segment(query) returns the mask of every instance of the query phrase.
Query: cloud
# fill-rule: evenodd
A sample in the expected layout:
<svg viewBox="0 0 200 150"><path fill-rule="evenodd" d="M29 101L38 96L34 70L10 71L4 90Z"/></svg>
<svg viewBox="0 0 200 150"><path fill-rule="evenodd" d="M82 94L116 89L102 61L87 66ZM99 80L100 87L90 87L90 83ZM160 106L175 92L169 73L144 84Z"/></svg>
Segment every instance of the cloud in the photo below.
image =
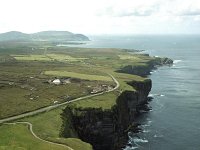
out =
<svg viewBox="0 0 200 150"><path fill-rule="evenodd" d="M200 26L200 0L86 0L82 1L78 0L29 0L19 0L15 1L11 0L0 0L0 32L5 32L9 30L17 30L25 32L35 32L43 30L68 30L72 32L91 34L115 33L117 34L121 33L125 34L140 33L168 33L185 32L185 31L189 32L200 33L198 25Z"/></svg>
<svg viewBox="0 0 200 150"><path fill-rule="evenodd" d="M138 17L141 16L151 16L155 11L155 10L151 8L146 8L148 9L144 8L145 9L141 8L132 8L134 9L126 10L122 11L115 14L113 15L119 17L123 17L138 16Z"/></svg>
<svg viewBox="0 0 200 150"><path fill-rule="evenodd" d="M118 3L114 3L113 5L106 7L101 8L97 13L97 16L102 16L119 17L128 17L135 16L139 17L150 16L157 12L159 12L158 11L160 7L160 2L158 1L152 1L152 3L146 2L144 2L144 0L139 1L141 2L136 1L124 0L123 2L118 0Z"/></svg>
<svg viewBox="0 0 200 150"><path fill-rule="evenodd" d="M188 10L184 10L181 12L179 12L179 15L182 16L196 16L200 15L200 9L190 9Z"/></svg>
<svg viewBox="0 0 200 150"><path fill-rule="evenodd" d="M165 5L162 6L162 8L168 15L177 16L187 16L189 17L196 16L200 15L200 1L198 0L189 0L191 1L183 0L176 0L172 1L168 1L168 2L166 1Z"/></svg>

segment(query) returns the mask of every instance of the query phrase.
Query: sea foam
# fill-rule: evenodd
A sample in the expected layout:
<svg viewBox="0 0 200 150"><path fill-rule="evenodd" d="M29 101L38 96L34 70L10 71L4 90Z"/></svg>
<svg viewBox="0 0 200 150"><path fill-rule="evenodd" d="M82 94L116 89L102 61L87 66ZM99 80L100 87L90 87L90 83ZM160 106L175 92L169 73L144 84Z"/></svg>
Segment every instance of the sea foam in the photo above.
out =
<svg viewBox="0 0 200 150"><path fill-rule="evenodd" d="M176 64L182 61L183 60L174 60L173 63Z"/></svg>
<svg viewBox="0 0 200 150"><path fill-rule="evenodd" d="M139 138L135 138L133 139L134 143L147 143L148 141L149 140Z"/></svg>

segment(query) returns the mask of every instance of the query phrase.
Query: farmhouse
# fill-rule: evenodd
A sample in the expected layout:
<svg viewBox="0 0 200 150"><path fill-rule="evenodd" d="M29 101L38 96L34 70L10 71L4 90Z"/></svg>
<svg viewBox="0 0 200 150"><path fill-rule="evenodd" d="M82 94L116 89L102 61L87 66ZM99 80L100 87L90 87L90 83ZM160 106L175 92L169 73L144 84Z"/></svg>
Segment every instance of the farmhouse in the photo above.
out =
<svg viewBox="0 0 200 150"><path fill-rule="evenodd" d="M61 84L61 83L60 79L56 79L52 81L52 83L57 85Z"/></svg>

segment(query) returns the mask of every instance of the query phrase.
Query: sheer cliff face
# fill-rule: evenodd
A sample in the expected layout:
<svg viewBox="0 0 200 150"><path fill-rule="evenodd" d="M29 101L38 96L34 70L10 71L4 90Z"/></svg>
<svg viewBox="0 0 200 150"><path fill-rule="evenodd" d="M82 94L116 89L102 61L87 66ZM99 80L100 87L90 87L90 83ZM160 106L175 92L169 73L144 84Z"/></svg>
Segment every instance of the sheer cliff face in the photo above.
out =
<svg viewBox="0 0 200 150"><path fill-rule="evenodd" d="M130 124L134 121L135 117L140 106L146 103L147 103L147 98L150 91L151 91L152 83L150 79L147 79L147 80L140 82L134 81L127 83L132 86L137 90L135 91L125 91L118 97L117 102L118 115L119 119L118 121L123 125L123 130L126 130Z"/></svg>
<svg viewBox="0 0 200 150"><path fill-rule="evenodd" d="M138 97L137 105L140 105L145 103L147 99L146 99L150 91L151 91L152 83L151 79L147 79L141 82L134 81L130 82L127 83L136 89Z"/></svg>
<svg viewBox="0 0 200 150"><path fill-rule="evenodd" d="M71 121L73 127L77 133L79 138L93 145L94 150L118 150L125 146L128 140L127 133L131 127L137 113L138 106L142 104L146 103L148 94L151 89L151 80L150 79L140 82L133 81L129 83L132 87L138 91L123 91L117 99L117 104L113 108L109 110L96 109L94 108L88 109L74 108L76 109L71 108L72 116L70 121ZM66 110L69 111L69 109Z"/></svg>
<svg viewBox="0 0 200 150"><path fill-rule="evenodd" d="M71 114L70 120L68 120L77 134L80 139L91 144L95 150L121 150L127 144L128 136L127 132L132 131L137 131L136 126L134 123L137 113L141 106L147 103L147 98L152 86L152 83L150 79L147 79L143 81L134 81L126 83L130 85L136 90L130 91L123 91L118 97L116 101L116 105L111 108L113 109L107 110L98 109L92 108L88 109L72 108L66 108L65 113L66 110L70 110L70 113L65 114ZM131 66L127 66L118 71L120 72L134 74L145 76L147 76L151 70L157 66L164 65L169 65L174 62L170 59L166 58L160 59L162 58L158 58L152 61L151 61L145 66L135 68ZM63 136L70 137L69 135L65 135Z"/></svg>
<svg viewBox="0 0 200 150"><path fill-rule="evenodd" d="M169 58L162 58L156 57L156 58L146 63L148 64L144 65L138 66L129 65L125 66L118 70L116 71L118 72L132 74L141 76L145 76L150 75L151 70L156 69L158 66L169 65L169 66L173 64L173 60Z"/></svg>

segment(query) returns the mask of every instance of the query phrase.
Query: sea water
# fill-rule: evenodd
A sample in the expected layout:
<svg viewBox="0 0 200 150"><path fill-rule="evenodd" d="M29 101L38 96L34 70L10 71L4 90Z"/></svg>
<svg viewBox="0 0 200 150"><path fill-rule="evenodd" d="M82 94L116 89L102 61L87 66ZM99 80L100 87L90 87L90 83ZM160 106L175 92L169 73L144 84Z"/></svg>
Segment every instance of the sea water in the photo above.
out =
<svg viewBox="0 0 200 150"><path fill-rule="evenodd" d="M148 104L152 107L152 111L143 114L139 117L138 122L141 123L142 132L137 134L129 133L129 146L124 149L129 150L135 149L142 150L200 150L200 35L146 35L112 36L90 36L91 41L87 43L84 47L96 47L125 48L143 50L153 56L165 56L173 59L174 63L172 67L165 66L151 72L150 78L153 80L153 86L150 95L155 98Z"/></svg>

